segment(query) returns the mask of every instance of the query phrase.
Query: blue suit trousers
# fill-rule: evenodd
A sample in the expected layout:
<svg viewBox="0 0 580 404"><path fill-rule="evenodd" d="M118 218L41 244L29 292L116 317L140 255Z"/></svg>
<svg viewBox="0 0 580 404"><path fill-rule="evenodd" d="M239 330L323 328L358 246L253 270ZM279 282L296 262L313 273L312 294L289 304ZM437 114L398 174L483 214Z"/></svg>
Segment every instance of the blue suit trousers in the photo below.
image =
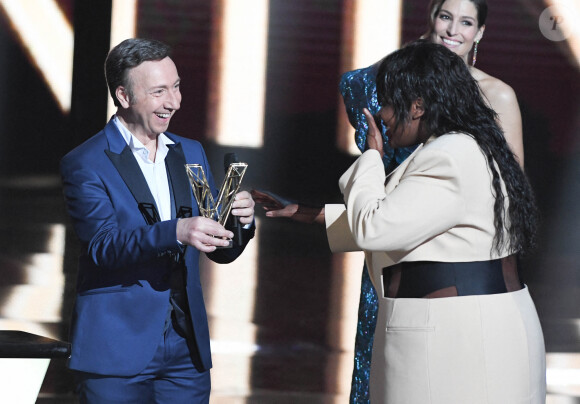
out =
<svg viewBox="0 0 580 404"><path fill-rule="evenodd" d="M166 330L160 341L158 348L152 360L142 372L135 376L127 377L107 376L82 372L77 372L80 403L85 404L144 404L148 403L163 404L189 403L196 404L208 404L211 386L209 369L199 373L194 364L186 339L177 333L171 321L171 325Z"/></svg>

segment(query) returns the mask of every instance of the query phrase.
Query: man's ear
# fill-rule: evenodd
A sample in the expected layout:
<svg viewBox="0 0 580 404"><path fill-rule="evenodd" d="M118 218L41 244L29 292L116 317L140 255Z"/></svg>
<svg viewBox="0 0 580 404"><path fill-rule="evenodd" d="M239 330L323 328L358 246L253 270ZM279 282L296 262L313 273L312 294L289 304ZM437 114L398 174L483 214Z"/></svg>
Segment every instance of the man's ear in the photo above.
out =
<svg viewBox="0 0 580 404"><path fill-rule="evenodd" d="M411 117L413 120L416 119L420 119L423 115L425 111L424 112L423 100L420 98L418 98L412 103L411 108Z"/></svg>
<svg viewBox="0 0 580 404"><path fill-rule="evenodd" d="M130 105L130 98L129 93L126 88L122 86L118 86L115 92L118 101L122 107L122 108L127 109Z"/></svg>

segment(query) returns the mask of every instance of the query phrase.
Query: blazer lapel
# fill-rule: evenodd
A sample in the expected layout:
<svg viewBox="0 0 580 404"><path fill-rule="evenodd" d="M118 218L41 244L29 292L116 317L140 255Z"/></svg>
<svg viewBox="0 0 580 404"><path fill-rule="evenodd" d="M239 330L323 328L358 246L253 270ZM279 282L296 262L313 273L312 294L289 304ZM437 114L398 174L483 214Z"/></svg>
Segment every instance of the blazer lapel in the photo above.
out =
<svg viewBox="0 0 580 404"><path fill-rule="evenodd" d="M145 178L133 154L127 144L120 155L110 150L105 150L105 152L117 170L138 204L140 210L145 220L149 225L160 221L158 210Z"/></svg>
<svg viewBox="0 0 580 404"><path fill-rule="evenodd" d="M394 170L387 176L385 186L385 191L388 195L399 183L400 179L406 170L406 169L410 163L419 151L423 146L425 144L419 144L415 150Z"/></svg>
<svg viewBox="0 0 580 404"><path fill-rule="evenodd" d="M192 193L185 169L186 162L181 143L177 143L172 145L168 145L169 150L165 161L173 193L173 197L175 202L176 212L176 218L192 216L192 201L191 197Z"/></svg>

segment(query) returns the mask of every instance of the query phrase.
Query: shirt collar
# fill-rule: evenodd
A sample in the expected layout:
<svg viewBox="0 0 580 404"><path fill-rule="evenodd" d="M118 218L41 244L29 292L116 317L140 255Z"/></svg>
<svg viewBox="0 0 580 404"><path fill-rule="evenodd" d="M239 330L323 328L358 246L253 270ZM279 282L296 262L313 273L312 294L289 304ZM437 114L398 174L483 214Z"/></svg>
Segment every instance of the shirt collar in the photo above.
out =
<svg viewBox="0 0 580 404"><path fill-rule="evenodd" d="M116 126L127 144L130 148L132 152L146 150L146 148L141 141L136 138L125 126L119 119L116 115L113 118L113 122ZM157 144L157 150L158 156L163 158L167 155L168 149L167 145L176 143L170 139L163 133L158 135Z"/></svg>

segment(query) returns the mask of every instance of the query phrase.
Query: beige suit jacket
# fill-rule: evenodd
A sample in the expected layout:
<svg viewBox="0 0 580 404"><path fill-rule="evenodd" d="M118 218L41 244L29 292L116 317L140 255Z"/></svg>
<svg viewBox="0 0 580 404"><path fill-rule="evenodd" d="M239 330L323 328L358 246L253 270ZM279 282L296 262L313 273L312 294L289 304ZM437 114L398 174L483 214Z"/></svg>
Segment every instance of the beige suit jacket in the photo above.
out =
<svg viewBox="0 0 580 404"><path fill-rule="evenodd" d="M387 179L379 153L374 150L367 150L340 178L339 183L346 205L325 205L325 216L329 245L333 252L365 250L367 263L376 288L383 268L399 262L424 260L450 262L478 261L499 258L509 255L509 251L492 252L493 237L495 233L493 207L495 199L492 192L491 175L484 156L473 137L458 133L449 133L422 144Z"/></svg>

